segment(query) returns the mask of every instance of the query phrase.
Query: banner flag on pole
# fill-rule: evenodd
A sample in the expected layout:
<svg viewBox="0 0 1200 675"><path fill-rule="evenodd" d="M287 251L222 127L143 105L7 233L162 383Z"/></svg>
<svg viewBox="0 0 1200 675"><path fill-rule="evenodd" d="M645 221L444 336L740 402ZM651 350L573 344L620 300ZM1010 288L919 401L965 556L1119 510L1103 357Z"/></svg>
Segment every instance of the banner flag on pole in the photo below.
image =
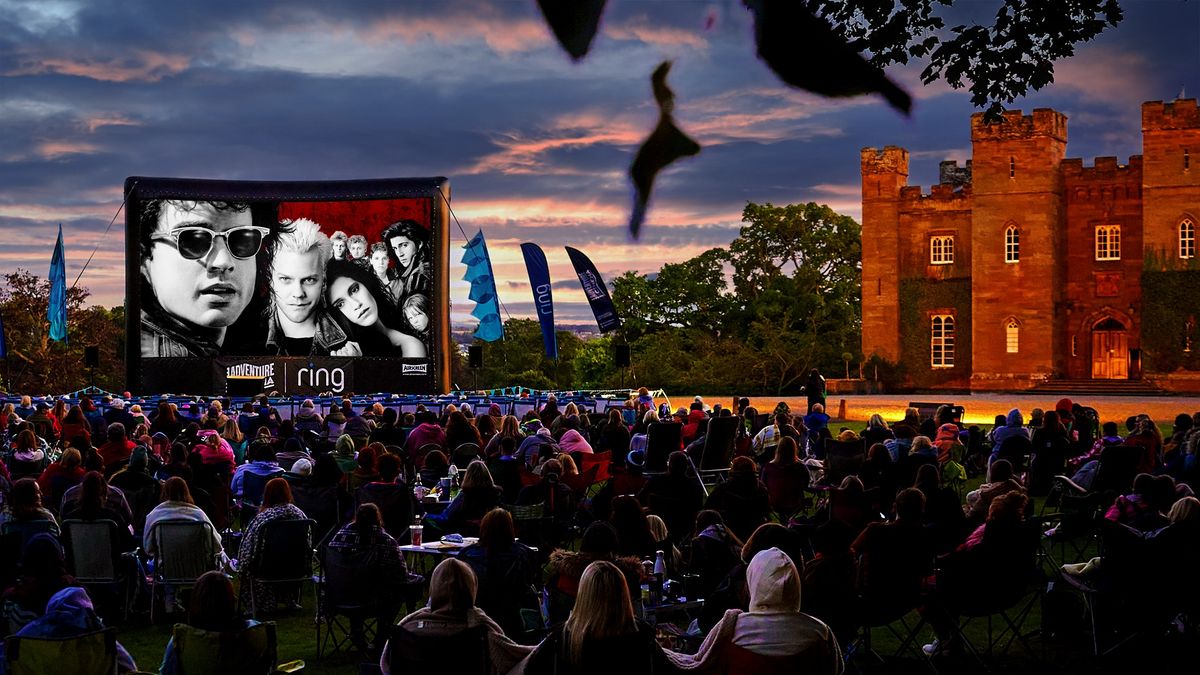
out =
<svg viewBox="0 0 1200 675"><path fill-rule="evenodd" d="M461 262L467 266L467 270L463 278L471 284L468 298L477 304L470 314L479 320L480 324L474 333L475 337L487 342L495 341L503 338L503 325L499 312L499 303L495 281L491 263L483 233L480 229L477 234L465 245Z"/></svg>
<svg viewBox="0 0 1200 675"><path fill-rule="evenodd" d="M571 247L565 247L590 305L599 328L603 334L620 328L620 322L607 287L603 279L592 262L585 253Z"/></svg>
<svg viewBox="0 0 1200 675"><path fill-rule="evenodd" d="M65 252L61 224L59 224L58 235L51 262L49 274L49 278L51 285L48 309L48 318L50 326L49 334L50 340L61 341L67 341L67 299L65 257Z"/></svg>
<svg viewBox="0 0 1200 675"><path fill-rule="evenodd" d="M548 264L544 252L536 243L522 243L521 248L526 265L534 298L534 303L540 324L547 358L557 360L557 341L554 326L552 292Z"/></svg>

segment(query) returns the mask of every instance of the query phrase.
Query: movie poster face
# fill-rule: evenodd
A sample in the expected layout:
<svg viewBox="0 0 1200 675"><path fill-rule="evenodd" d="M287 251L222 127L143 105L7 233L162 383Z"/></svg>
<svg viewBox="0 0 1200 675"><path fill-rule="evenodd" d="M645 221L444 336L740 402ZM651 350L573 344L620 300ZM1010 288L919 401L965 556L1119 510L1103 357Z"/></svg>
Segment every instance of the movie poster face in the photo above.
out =
<svg viewBox="0 0 1200 675"><path fill-rule="evenodd" d="M344 393L348 391L434 392L445 388L438 379L448 338L446 269L448 253L441 201L444 178L381 187L387 181L311 184L210 183L202 181L169 181L162 187L159 179L130 179L129 240L131 285L129 350L141 367L130 366L131 379L156 390L178 379L178 359L211 361L211 388L220 392L223 377L263 378L264 389L290 393ZM398 196L372 198L380 192ZM327 192L340 198L321 198Z"/></svg>

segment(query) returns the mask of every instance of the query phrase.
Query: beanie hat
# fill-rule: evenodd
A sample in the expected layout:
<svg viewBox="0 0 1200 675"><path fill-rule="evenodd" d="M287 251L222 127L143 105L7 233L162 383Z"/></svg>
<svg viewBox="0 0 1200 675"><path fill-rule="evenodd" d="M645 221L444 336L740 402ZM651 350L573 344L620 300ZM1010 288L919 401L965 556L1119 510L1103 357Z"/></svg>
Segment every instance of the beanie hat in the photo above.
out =
<svg viewBox="0 0 1200 675"><path fill-rule="evenodd" d="M291 472L298 475L305 476L311 475L313 467L312 463L309 459L301 458L296 460L292 467Z"/></svg>

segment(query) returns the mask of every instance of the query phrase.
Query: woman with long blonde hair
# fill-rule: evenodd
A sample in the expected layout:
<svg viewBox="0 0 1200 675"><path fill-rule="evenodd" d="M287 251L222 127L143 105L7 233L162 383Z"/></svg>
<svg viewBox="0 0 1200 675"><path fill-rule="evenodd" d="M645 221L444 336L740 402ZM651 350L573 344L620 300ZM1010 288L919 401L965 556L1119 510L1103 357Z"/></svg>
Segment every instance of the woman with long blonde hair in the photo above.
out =
<svg viewBox="0 0 1200 675"><path fill-rule="evenodd" d="M581 578L575 604L566 622L554 630L514 672L535 675L554 673L558 675L617 673L624 675L673 671L670 661L686 659L676 655L671 656L657 644L654 628L636 620L628 586L623 572L610 561L595 561L588 565Z"/></svg>

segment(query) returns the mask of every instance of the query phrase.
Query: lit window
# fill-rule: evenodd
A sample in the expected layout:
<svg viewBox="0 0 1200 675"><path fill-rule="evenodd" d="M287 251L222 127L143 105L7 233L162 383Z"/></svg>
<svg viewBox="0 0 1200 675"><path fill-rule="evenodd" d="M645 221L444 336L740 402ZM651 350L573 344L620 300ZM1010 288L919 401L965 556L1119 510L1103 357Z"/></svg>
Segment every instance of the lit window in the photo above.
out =
<svg viewBox="0 0 1200 675"><path fill-rule="evenodd" d="M1072 335L1071 340L1071 357L1078 357L1078 343L1077 336Z"/></svg>
<svg viewBox="0 0 1200 675"><path fill-rule="evenodd" d="M1015 178L1015 157L1010 157L1009 169L1010 173L1010 178Z"/></svg>
<svg viewBox="0 0 1200 675"><path fill-rule="evenodd" d="M1196 234L1194 222L1189 218L1185 218L1179 223L1178 238L1179 244L1178 249L1180 258L1187 259L1196 257Z"/></svg>
<svg viewBox="0 0 1200 675"><path fill-rule="evenodd" d="M1019 230L1014 226L1009 226L1005 232L1005 263L1018 263L1020 256L1020 239Z"/></svg>
<svg viewBox="0 0 1200 675"><path fill-rule="evenodd" d="M1006 326L1006 349L1007 353L1019 353L1019 325L1015 319L1010 319Z"/></svg>
<svg viewBox="0 0 1200 675"><path fill-rule="evenodd" d="M954 237L949 235L931 237L930 242L930 258L931 264L937 265L942 264L952 264L954 261Z"/></svg>
<svg viewBox="0 0 1200 675"><path fill-rule="evenodd" d="M1120 249L1120 225L1102 225L1095 228L1095 259L1099 261L1108 260L1119 260L1121 256Z"/></svg>
<svg viewBox="0 0 1200 675"><path fill-rule="evenodd" d="M954 348L955 328L954 317L950 315L933 315L931 327L931 364L933 368L949 368L954 366Z"/></svg>

